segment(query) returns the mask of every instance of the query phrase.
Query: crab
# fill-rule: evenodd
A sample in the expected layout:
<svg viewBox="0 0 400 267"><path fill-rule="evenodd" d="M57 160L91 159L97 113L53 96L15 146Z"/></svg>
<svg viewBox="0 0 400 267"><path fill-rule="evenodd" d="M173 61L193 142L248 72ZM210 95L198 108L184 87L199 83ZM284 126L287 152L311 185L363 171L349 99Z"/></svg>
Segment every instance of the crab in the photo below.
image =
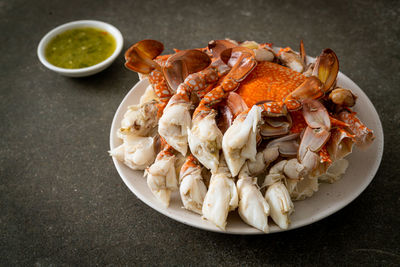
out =
<svg viewBox="0 0 400 267"><path fill-rule="evenodd" d="M168 208L171 192L179 189L183 207L200 215L220 228L225 229L228 212L239 207L239 214L246 223L268 233L268 215L281 228L288 229L290 221L289 216L293 211L292 201L311 194L318 189L318 175L326 173L332 163L339 162L352 151L353 144L366 147L374 140L373 132L361 122L350 108L355 104L356 98L350 90L336 87L339 64L336 54L330 49L325 49L314 63L307 65L304 45L301 41L299 54L288 48L274 50L269 43L261 44L251 41L240 43L230 40L212 40L205 49L175 50L175 54L160 56L164 48L160 42L153 40L143 40L130 47L125 54L126 67L148 77L151 85L150 92L145 94L148 101L130 109L125 118L119 133L124 142L120 152L111 154L135 169L146 169L147 183L155 197ZM144 150L137 141L125 149L125 140L140 140L147 138L151 144ZM126 161L131 158L136 159L141 152L147 158L146 162ZM254 176L267 172L261 188ZM204 168L212 172L209 184L203 177ZM161 147L156 157L155 139L161 139ZM301 189L305 186L312 188L304 193Z"/></svg>

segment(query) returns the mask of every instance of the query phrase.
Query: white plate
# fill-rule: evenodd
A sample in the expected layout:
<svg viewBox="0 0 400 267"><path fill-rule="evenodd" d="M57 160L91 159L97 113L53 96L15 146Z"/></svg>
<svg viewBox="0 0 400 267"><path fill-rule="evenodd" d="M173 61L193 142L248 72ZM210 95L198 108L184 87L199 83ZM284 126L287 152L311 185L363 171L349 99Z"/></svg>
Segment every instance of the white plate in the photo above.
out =
<svg viewBox="0 0 400 267"><path fill-rule="evenodd" d="M302 201L295 202L295 211L291 217L291 223L289 230L304 226L313 223L326 217L336 212L348 204L361 194L372 180L378 169L382 157L383 149L383 131L379 117L373 105L366 95L355 83L342 73L338 74L338 85L352 90L358 97L356 106L354 110L358 113L359 118L370 128L374 130L376 138L372 145L368 149L366 154L355 147L352 154L347 157L349 161L349 166L346 173L342 179L333 184L321 184L319 190L312 197ZM224 232L206 220L202 220L200 216L184 209L178 192L174 192L171 199L171 204L169 208L164 208L153 195L147 186L146 180L143 176L143 171L133 171L120 162L113 158L116 168L125 183L129 188L138 198L151 207L161 213L175 220L191 226L206 230L218 232ZM115 115L112 123L110 137L111 150L121 144L121 141L116 134L123 116L129 105L138 104L140 97L144 92L149 83L147 79L137 83L124 98ZM263 234L262 232L244 223L236 212L231 212L228 218L226 233L235 234ZM271 225L270 232L277 232L284 231L275 225Z"/></svg>

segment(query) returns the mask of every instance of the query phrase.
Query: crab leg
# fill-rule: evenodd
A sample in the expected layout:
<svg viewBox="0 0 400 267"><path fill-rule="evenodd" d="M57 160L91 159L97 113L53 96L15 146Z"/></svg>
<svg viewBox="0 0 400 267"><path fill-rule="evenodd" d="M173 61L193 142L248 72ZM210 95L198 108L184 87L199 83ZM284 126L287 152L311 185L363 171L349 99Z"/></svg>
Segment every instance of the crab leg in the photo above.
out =
<svg viewBox="0 0 400 267"><path fill-rule="evenodd" d="M266 233L270 232L269 231L268 222L268 216L270 213L270 208L267 202L263 197L257 184L257 177L251 177L248 165L245 163L240 171L239 178L237 182L237 187L239 198L239 207L238 209L240 217L248 224Z"/></svg>
<svg viewBox="0 0 400 267"><path fill-rule="evenodd" d="M160 117L166 105L173 94L172 90L168 86L167 82L161 70L161 66L164 65L165 61L168 59L169 55L164 56L157 58L161 53L165 49L162 43L158 41L154 40L143 40L131 46L125 53L125 58L126 62L125 65L128 69L132 70L141 74L148 74L149 81L153 88L156 94L159 98L160 102L158 106L158 117Z"/></svg>
<svg viewBox="0 0 400 267"><path fill-rule="evenodd" d="M244 112L236 118L232 126L225 133L222 140L222 147L226 162L233 177L237 175L247 159L255 162L257 152L256 147L257 145L256 138L258 126L261 118L261 109L254 105L251 110Z"/></svg>
<svg viewBox="0 0 400 267"><path fill-rule="evenodd" d="M217 170L217 171L213 173L210 182L208 190L205 197L202 209L203 218L213 223L218 227L223 230L225 230L226 222L229 211L235 210L238 206L238 196L237 189L229 170L226 165L225 161L222 159Z"/></svg>
<svg viewBox="0 0 400 267"><path fill-rule="evenodd" d="M180 192L181 198L185 208L201 215L202 213L202 207L205 196L207 192L207 189L204 183L204 181L201 175L201 167L198 161L190 154L187 158L185 162L180 171Z"/></svg>
<svg viewBox="0 0 400 267"><path fill-rule="evenodd" d="M212 107L227 97L228 93L236 89L241 81L253 70L257 63L254 58L252 50L242 47L235 47L221 52L221 58L229 66L233 66L230 72L225 76L220 85L216 87L206 94L195 111L193 117L192 126L189 132L189 145L192 153L204 166L214 172L217 170L219 159L219 151L222 147L222 133L218 128L215 120L216 112Z"/></svg>
<svg viewBox="0 0 400 267"><path fill-rule="evenodd" d="M161 137L162 149L158 154L154 163L146 170L145 175L147 178L147 182L148 186L151 190L154 195L164 206L168 207L169 205L171 192L178 189L178 181L176 176L175 163L176 157L174 154L174 149Z"/></svg>
<svg viewBox="0 0 400 267"><path fill-rule="evenodd" d="M178 86L176 94L171 98L159 122L159 132L167 141L172 146L178 151L184 155L187 153L188 131L191 125L191 119L190 110L192 105L191 100L191 94L193 93L197 94L200 98L205 95L210 88L210 86L217 82L221 74L220 74L215 66L211 66L211 67L190 75ZM172 56L165 66L167 67L174 64L183 64L175 62L183 62L190 66L193 62L190 56L181 56L179 60L175 60ZM194 50L197 54L196 56L198 64L202 67L206 66L210 63L210 59L205 53ZM173 76L168 78L168 80L174 80ZM165 75L168 77L169 74Z"/></svg>

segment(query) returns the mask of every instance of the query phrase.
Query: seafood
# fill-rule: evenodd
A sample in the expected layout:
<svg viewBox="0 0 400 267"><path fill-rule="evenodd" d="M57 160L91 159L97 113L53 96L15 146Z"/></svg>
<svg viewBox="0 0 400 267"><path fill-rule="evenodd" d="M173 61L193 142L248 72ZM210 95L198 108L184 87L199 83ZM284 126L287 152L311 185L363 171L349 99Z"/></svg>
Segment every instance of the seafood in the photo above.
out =
<svg viewBox="0 0 400 267"><path fill-rule="evenodd" d="M268 203L270 207L270 215L273 220L280 228L284 229L288 229L290 222L289 216L294 210L294 206L290 196L286 187L280 181L269 186L265 194L265 199Z"/></svg>
<svg viewBox="0 0 400 267"><path fill-rule="evenodd" d="M178 181L176 176L175 163L175 156L172 147L167 144L164 139L163 141L162 139L163 147L162 151L158 154L154 163L150 167L146 169L145 176L147 176L147 183L152 192L161 202L163 204L167 207L169 206L171 192L178 189Z"/></svg>
<svg viewBox="0 0 400 267"><path fill-rule="evenodd" d="M123 138L123 144L115 148L109 152L111 156L122 162L130 168L134 170L143 170L153 162L155 157L155 142L153 137L145 137L130 135L128 135Z"/></svg>
<svg viewBox="0 0 400 267"><path fill-rule="evenodd" d="M217 169L219 162L219 151L222 146L222 133L218 128L215 120L216 112L212 107L228 96L228 93L236 89L241 81L254 69L257 63L254 58L254 54L250 49L242 47L235 47L224 51L229 51L228 60L226 61L227 65L232 67L228 74L223 78L220 84L205 95L194 112L193 116L192 127L189 133L189 142L190 148L194 156L205 166L215 172ZM206 120L209 123L203 128L202 126ZM201 130L210 131L208 134Z"/></svg>
<svg viewBox="0 0 400 267"><path fill-rule="evenodd" d="M308 62L302 40L299 54L290 48L274 48L268 43L260 44L253 41L238 42L226 39L210 41L205 49L177 50L172 55L160 55L165 48L160 42L153 40L143 40L130 47L125 53L126 67L140 74L141 78L148 78L151 84L141 98L140 105L129 106L117 134L124 142L109 154L133 169L145 170L149 189L164 206L168 207L173 193L178 190L184 208L198 214L222 230L226 228L229 211L237 210L243 221L265 233L269 232L269 218L282 229L290 228L290 216L294 211L294 202L310 197L318 191L320 182L332 183L341 178L350 163L344 158L351 153L354 145L365 149L374 141L373 131L363 124L351 108L356 105L357 97L348 89L336 86L339 64L337 56L331 49L324 49L314 62ZM161 148L157 155L157 137L161 142ZM265 178L258 181L256 176Z"/></svg>
<svg viewBox="0 0 400 267"><path fill-rule="evenodd" d="M237 182L237 188L239 196L239 206L238 210L241 217L246 223L266 233L269 233L268 218L270 211L270 207L267 202L263 197L258 186L256 177L251 177L249 169L247 164L245 164L242 169L239 175L239 178Z"/></svg>
<svg viewBox="0 0 400 267"><path fill-rule="evenodd" d="M183 165L180 170L180 192L181 198L185 208L202 215L202 208L205 196L207 192L207 188L202 177L201 170L201 166L193 156L194 155L190 155L187 159Z"/></svg>
<svg viewBox="0 0 400 267"><path fill-rule="evenodd" d="M231 127L230 126L222 138L222 145L224 156L232 176L236 176L239 172L246 160L255 161L257 152L256 147L256 139L257 127L261 118L261 109L257 106L253 106L251 110L246 114L242 114L237 117Z"/></svg>
<svg viewBox="0 0 400 267"><path fill-rule="evenodd" d="M202 210L203 218L214 223L218 227L223 230L224 230L226 226L226 222L229 211L235 210L238 206L239 199L237 189L234 181L227 166L225 161L222 158L217 171L213 173L210 182L208 190L204 199Z"/></svg>

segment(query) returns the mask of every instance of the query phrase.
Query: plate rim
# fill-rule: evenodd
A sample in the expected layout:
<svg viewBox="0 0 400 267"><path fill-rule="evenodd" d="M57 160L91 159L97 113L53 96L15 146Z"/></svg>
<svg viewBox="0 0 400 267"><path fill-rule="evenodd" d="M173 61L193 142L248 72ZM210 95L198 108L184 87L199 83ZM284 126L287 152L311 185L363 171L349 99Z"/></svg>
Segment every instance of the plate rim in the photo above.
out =
<svg viewBox="0 0 400 267"><path fill-rule="evenodd" d="M168 214L168 209L163 209L161 204L157 205L149 201L147 201L145 195L135 188L125 176L121 167L121 163L113 157L111 157L119 175L122 179L127 187L143 202L158 212L176 221L199 229L218 233L240 235L251 235L270 234L274 233L285 232L313 224L328 217L333 214L346 207L362 194L371 183L379 169L382 159L384 148L384 134L381 121L378 113L375 107L364 91L353 81L347 76L340 71L338 74L338 79L344 79L358 89L371 107L373 108L372 112L376 119L376 124L379 129L374 129L375 135L383 138L375 138L374 142L379 142L377 145L377 155L372 171L369 173L368 178L350 197L347 201L331 208L320 212L308 221L289 227L289 229L281 229L270 231L269 233L265 233L248 225L246 225L255 231L248 232L240 231L234 231L227 229L224 231L218 228L207 227L207 226L200 224L196 224L185 220L179 216L169 213ZM120 103L114 115L111 126L110 133L110 149L115 148L113 139L113 135L119 127L117 129L117 118L121 111L124 104L128 97L144 83L149 83L147 78L138 81L128 92ZM203 220L202 219L199 215L199 220Z"/></svg>

